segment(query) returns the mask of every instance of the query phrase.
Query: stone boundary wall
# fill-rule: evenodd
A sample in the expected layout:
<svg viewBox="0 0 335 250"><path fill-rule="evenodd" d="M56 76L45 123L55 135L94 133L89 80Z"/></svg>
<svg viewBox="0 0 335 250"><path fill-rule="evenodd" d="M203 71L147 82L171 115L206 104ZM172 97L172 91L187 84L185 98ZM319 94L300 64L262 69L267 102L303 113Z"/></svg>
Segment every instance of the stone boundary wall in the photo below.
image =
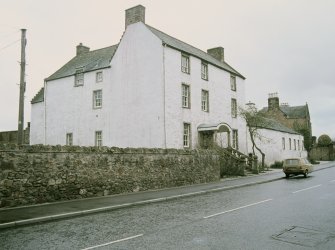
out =
<svg viewBox="0 0 335 250"><path fill-rule="evenodd" d="M123 148L64 146L45 146L39 145L25 146L10 145L0 145L0 207L9 207L42 203L49 202L134 192L216 181L220 180L220 168L219 157L215 152L207 150L148 149L142 148Z"/></svg>
<svg viewBox="0 0 335 250"><path fill-rule="evenodd" d="M335 144L328 146L321 146L313 147L310 152L309 155L310 158L314 160L329 161L334 161L335 159Z"/></svg>

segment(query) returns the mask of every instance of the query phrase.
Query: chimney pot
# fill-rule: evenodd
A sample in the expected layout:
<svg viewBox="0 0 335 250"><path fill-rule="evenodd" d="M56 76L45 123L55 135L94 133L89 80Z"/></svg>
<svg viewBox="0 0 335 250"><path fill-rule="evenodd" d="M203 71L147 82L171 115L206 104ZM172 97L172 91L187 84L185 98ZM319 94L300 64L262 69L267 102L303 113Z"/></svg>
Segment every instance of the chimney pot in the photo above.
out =
<svg viewBox="0 0 335 250"><path fill-rule="evenodd" d="M141 5L137 5L137 6L130 8L124 11L126 12L125 19L125 27L126 29L128 25L133 24L138 22L142 22L145 23L145 7Z"/></svg>
<svg viewBox="0 0 335 250"><path fill-rule="evenodd" d="M224 62L224 48L222 47L215 47L217 48L212 48L207 50L207 53L213 57L221 62Z"/></svg>
<svg viewBox="0 0 335 250"><path fill-rule="evenodd" d="M76 54L77 56L82 54L87 53L90 51L90 48L86 46L84 46L81 42L80 44L76 46Z"/></svg>

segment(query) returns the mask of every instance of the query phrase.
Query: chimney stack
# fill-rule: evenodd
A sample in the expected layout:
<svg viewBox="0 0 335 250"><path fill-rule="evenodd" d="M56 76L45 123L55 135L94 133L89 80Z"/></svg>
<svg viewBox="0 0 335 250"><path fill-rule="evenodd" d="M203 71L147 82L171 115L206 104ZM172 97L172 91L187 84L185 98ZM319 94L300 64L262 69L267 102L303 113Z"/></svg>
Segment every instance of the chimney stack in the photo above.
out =
<svg viewBox="0 0 335 250"><path fill-rule="evenodd" d="M77 56L85 53L88 53L90 49L89 47L85 46L81 43L80 44L76 46L76 54Z"/></svg>
<svg viewBox="0 0 335 250"><path fill-rule="evenodd" d="M279 110L279 99L277 91L276 93L270 93L268 99L268 111L277 110Z"/></svg>
<svg viewBox="0 0 335 250"><path fill-rule="evenodd" d="M128 25L133 24L138 22L142 22L145 23L145 7L141 5L137 5L137 6L130 8L124 11L126 12L125 19L125 27L126 29Z"/></svg>
<svg viewBox="0 0 335 250"><path fill-rule="evenodd" d="M208 48L207 53L210 55L221 62L224 62L224 48L222 47L217 47L215 48L209 49Z"/></svg>

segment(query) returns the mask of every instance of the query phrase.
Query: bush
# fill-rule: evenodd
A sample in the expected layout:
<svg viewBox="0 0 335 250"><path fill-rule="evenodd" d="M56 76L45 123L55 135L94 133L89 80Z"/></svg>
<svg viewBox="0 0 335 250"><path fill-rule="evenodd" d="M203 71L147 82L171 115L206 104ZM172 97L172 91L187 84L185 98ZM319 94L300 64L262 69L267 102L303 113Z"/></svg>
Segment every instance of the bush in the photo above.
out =
<svg viewBox="0 0 335 250"><path fill-rule="evenodd" d="M313 159L310 159L310 163L316 165L314 164L319 164L321 163Z"/></svg>
<svg viewBox="0 0 335 250"><path fill-rule="evenodd" d="M278 168L279 169L283 167L283 162L281 161L275 161L275 163L271 164L270 168L271 167L272 168Z"/></svg>
<svg viewBox="0 0 335 250"><path fill-rule="evenodd" d="M318 139L318 145L321 146L327 146L331 144L332 142L331 138L327 135L325 134L321 135Z"/></svg>

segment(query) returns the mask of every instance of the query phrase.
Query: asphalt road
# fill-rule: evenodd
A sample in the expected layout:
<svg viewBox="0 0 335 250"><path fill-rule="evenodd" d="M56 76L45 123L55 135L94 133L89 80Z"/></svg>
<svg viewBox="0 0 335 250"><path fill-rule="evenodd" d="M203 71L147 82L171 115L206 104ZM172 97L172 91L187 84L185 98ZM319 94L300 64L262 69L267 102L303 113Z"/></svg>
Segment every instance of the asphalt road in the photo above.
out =
<svg viewBox="0 0 335 250"><path fill-rule="evenodd" d="M263 184L174 200L117 210L70 219L23 227L8 229L0 231L0 249L171 249L320 249L335 249L335 167L312 173L308 178L296 177Z"/></svg>

